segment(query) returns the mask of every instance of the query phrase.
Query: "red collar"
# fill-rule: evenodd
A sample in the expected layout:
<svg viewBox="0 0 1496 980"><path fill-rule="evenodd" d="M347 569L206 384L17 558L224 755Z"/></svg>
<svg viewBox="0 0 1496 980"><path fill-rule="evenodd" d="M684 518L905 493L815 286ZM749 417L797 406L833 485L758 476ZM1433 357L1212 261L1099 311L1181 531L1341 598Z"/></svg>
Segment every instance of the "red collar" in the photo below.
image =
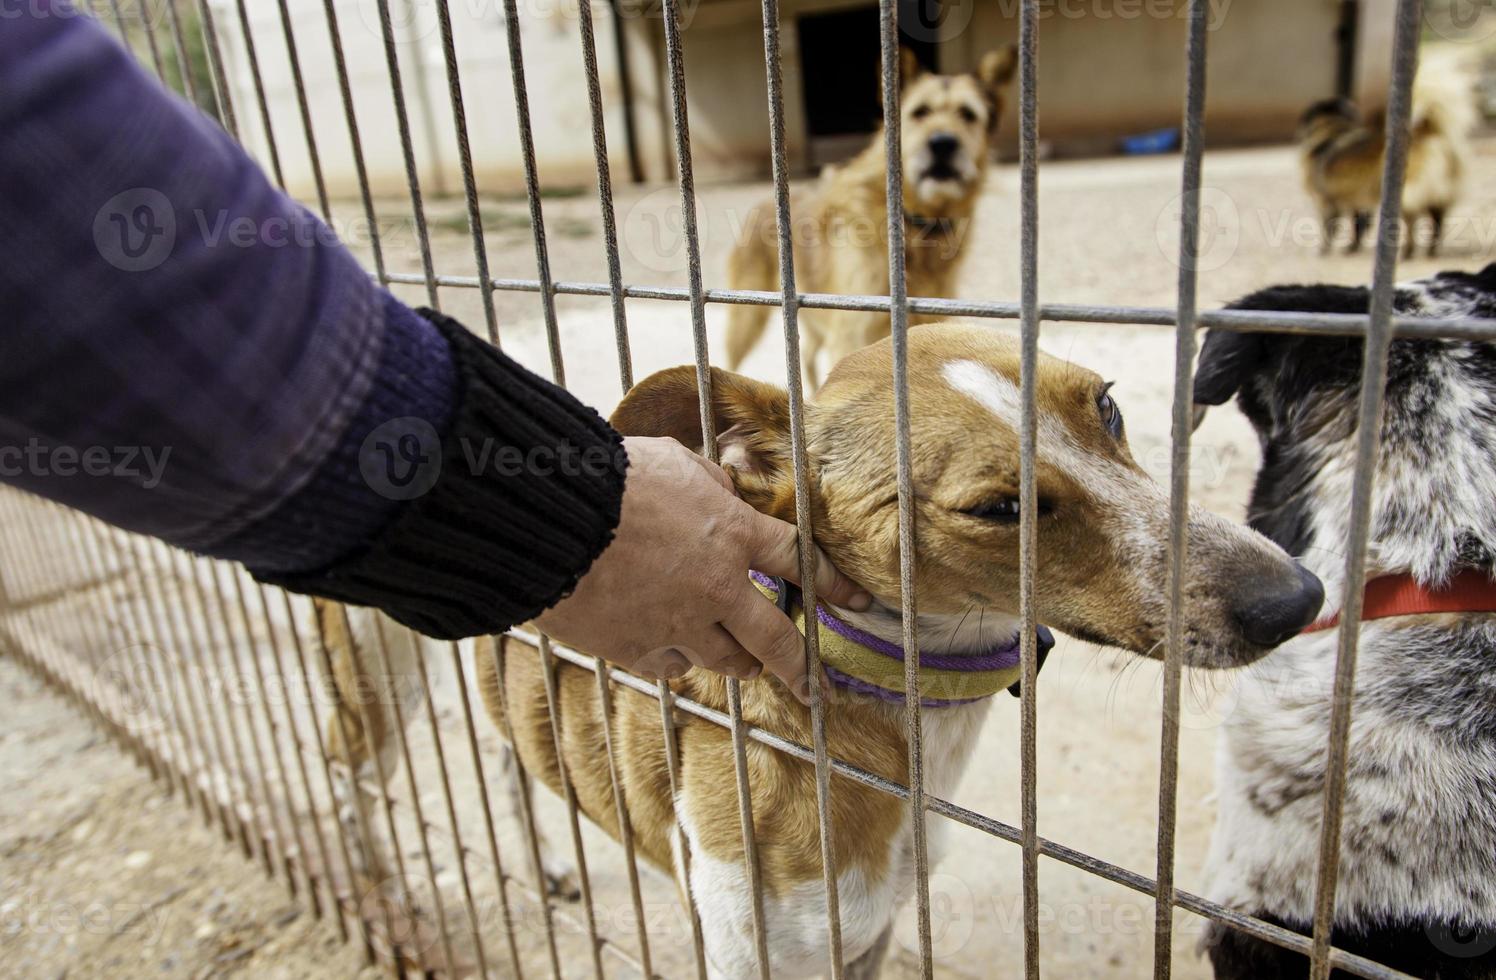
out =
<svg viewBox="0 0 1496 980"><path fill-rule="evenodd" d="M1411 575L1404 573L1378 577L1366 583L1362 621L1421 614L1496 612L1496 583L1483 571L1466 569L1457 573L1443 588L1432 590L1420 585ZM1304 630L1305 634L1333 629L1340 623L1339 611L1328 617L1321 619Z"/></svg>

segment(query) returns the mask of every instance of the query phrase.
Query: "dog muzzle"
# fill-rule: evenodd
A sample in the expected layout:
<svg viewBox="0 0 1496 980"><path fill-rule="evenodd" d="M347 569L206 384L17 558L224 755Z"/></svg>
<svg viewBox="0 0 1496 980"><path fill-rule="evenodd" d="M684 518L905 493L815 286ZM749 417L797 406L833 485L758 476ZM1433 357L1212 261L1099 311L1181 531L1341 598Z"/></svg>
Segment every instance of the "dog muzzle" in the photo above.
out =
<svg viewBox="0 0 1496 980"><path fill-rule="evenodd" d="M906 702L905 649L839 620L820 603L816 610L820 660L829 680L838 687L900 705ZM919 660L920 705L930 708L952 707L984 700L1006 689L1016 697L1020 694L1021 670L1020 637L1015 635L999 646L976 654L943 654L921 653ZM782 579L751 572L751 577L759 590L789 616L803 635L806 629L806 617L798 588ZM1042 625L1036 627L1037 654L1040 667L1055 643L1051 632Z"/></svg>

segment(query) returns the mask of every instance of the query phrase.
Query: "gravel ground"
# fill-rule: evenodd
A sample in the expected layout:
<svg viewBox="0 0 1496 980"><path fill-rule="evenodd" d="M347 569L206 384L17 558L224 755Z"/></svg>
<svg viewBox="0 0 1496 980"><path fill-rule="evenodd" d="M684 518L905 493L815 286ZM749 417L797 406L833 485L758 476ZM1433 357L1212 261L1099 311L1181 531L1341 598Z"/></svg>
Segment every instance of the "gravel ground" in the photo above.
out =
<svg viewBox="0 0 1496 980"><path fill-rule="evenodd" d="M11 975L199 976L240 970L266 976L350 976L362 969L359 949L346 945L146 778L67 706L7 661L0 661L0 682L11 708L0 738L6 792L0 800L0 947ZM1064 639L1042 675L1039 700L1040 828L1042 835L1151 877L1155 861L1160 674L1158 666ZM1041 174L1041 301L1168 307L1174 303L1177 158L1046 163ZM1207 245L1200 283L1201 306L1217 305L1264 285L1294 281L1367 282L1369 255L1317 257L1315 221L1289 147L1209 153L1205 164ZM939 976L1018 975L1023 945L1018 848L955 826L932 883ZM1041 962L1051 977L1140 978L1152 974L1152 905L1145 897L1046 859L1041 868ZM1156 478L1167 479L1173 336L1167 328L1044 324L1042 347L1115 378L1135 455ZM1232 703L1230 676L1188 674L1180 763L1178 885L1196 891L1213 816L1212 763L1217 727ZM623 274L630 283L681 286L687 283L673 187L620 189ZM1016 170L998 167L981 202L959 296L1013 300L1019 292ZM1196 503L1239 519L1257 460L1255 438L1233 410L1214 411L1196 437L1191 490ZM567 382L584 397L606 410L621 393L607 300L561 297L556 305ZM974 751L977 759L954 802L1015 824L1019 821L1017 704L1002 698ZM1453 217L1444 258L1406 263L1402 276L1484 265L1496 243L1496 144L1477 143L1472 184ZM607 281L597 205L590 192L549 187L544 203L552 272L560 280ZM635 375L692 360L687 304L636 300L627 304ZM769 192L764 183L702 188L700 202L706 284L717 285L740 215ZM484 206L489 256L496 277L534 277L535 262L524 201L492 198ZM550 365L540 304L534 293L499 292L494 300L505 349L540 371ZM633 948L616 848L589 830L602 926ZM475 274L460 201L431 206L434 264L443 275ZM645 896L665 917L655 932L657 971L676 976L687 954L664 880L650 875ZM419 272L419 251L402 202L379 202L386 261L392 271ZM1208 974L1193 948L1201 923L1180 913L1173 959L1177 977ZM477 328L484 320L477 289L442 288L443 307ZM888 975L914 975L912 912L905 911ZM782 348L771 340L746 365L752 375L783 380ZM590 972L570 936L563 946L570 976ZM107 909L91 928L67 917L92 901ZM534 929L522 935L522 958L543 973ZM345 235L366 251L352 207L338 213ZM712 306L707 317L709 338L720 343L723 309ZM543 799L541 822L563 827L559 804ZM505 819L501 844L519 846L513 823ZM401 286L403 298L425 302L423 289Z"/></svg>

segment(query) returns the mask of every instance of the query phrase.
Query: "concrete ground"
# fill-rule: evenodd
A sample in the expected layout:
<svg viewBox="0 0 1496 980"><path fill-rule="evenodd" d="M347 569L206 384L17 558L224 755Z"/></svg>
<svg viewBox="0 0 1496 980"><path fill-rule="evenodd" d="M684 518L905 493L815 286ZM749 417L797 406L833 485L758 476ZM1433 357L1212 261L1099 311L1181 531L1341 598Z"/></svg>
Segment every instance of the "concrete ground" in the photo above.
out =
<svg viewBox="0 0 1496 980"><path fill-rule="evenodd" d="M117 928L103 941L74 929L62 936L30 926L0 931L0 950L27 975L194 976L241 970L280 976L347 976L360 966L356 948L340 946L256 871L151 786L108 742L76 729L76 716L6 664L0 677L12 710L0 746L6 770L0 901L34 893L44 909L56 905L47 892L130 896L158 860L170 860L174 886L152 881L152 895L171 894L176 916L164 934ZM1150 877L1155 871L1161 676L1158 666L1063 638L1038 687L1039 827L1043 836ZM1040 177L1040 301L1170 307L1175 303L1178 159L1167 157L1044 164ZM1309 280L1362 284L1370 279L1369 255L1318 257L1316 224L1288 147L1207 154L1201 306L1213 307L1264 285ZM932 878L937 976L1019 976L1023 960L1019 849L975 831L951 827L947 855ZM1152 974L1152 902L1146 897L1047 859L1040 865L1042 966L1053 977L1132 978ZM1136 458L1158 479L1167 479L1173 336L1167 328L1045 323L1042 347L1114 378ZM1198 892L1213 814L1212 757L1220 721L1232 706L1232 677L1191 672L1186 678L1178 809L1178 886ZM685 285L685 261L674 188L621 188L618 200L624 279L633 284ZM996 169L981 200L958 296L1012 301L1019 293L1017 174L1004 165ZM1233 409L1214 411L1195 438L1191 489L1196 503L1239 519L1256 462L1256 440ZM605 299L559 297L556 308L569 387L606 412L620 395L610 309ZM1001 698L954 802L1016 825L1019 821L1018 702ZM607 281L598 207L590 189L549 188L544 203L552 272L560 280ZM1485 265L1496 241L1496 146L1478 144L1471 186L1452 219L1444 258L1405 263L1403 276ZM639 299L627 305L635 377L693 359L688 305ZM707 286L723 285L724 260L744 211L769 193L763 183L702 188L699 202ZM523 200L493 199L484 205L493 275L531 279L536 267ZM602 929L628 950L635 944L618 848L590 830L586 837ZM534 293L494 294L504 349L539 371L549 370L541 303ZM667 882L652 874L645 883L657 972L683 976L690 950ZM460 202L436 202L430 209L435 267L443 275L472 276L475 269ZM385 261L393 271L420 272L419 254L407 203L379 202ZM1176 920L1174 974L1185 978L1208 974L1193 948L1201 922L1181 913ZM912 910L902 916L888 975L915 975ZM476 328L484 321L476 289L442 288L443 307ZM538 921L523 914L517 926L527 972L543 973ZM746 367L751 375L783 380L782 351L772 334ZM591 972L573 928L562 940L568 977ZM537 804L557 846L566 847L563 810L548 797ZM355 207L339 210L341 232L367 254ZM706 313L710 342L719 347L725 311L712 305ZM519 854L515 823L503 817L500 844ZM250 952L226 958L238 933L252 937ZM497 932L484 926L491 961L500 962ZM423 289L400 286L403 299L425 302ZM434 789L423 787L428 813L441 808ZM231 893L230 912L217 911L218 891ZM442 710L443 729L456 731L449 710ZM1016 331L1015 323L993 321L992 329Z"/></svg>

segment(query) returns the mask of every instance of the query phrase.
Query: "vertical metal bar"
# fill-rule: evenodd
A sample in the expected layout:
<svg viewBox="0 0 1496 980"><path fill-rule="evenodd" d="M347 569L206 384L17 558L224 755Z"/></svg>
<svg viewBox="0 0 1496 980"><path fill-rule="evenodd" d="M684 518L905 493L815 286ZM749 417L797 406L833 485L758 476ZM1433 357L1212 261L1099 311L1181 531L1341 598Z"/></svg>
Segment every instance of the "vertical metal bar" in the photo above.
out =
<svg viewBox="0 0 1496 980"><path fill-rule="evenodd" d="M236 760L236 769L242 784L244 800L255 828L258 852L267 874L274 878L275 859L271 851L271 840L275 835L273 826L266 825L274 819L264 775L265 769L263 755L249 707L232 693L240 688L245 674L231 618L228 600L217 573L217 563L209 559L190 562L196 595L210 634L209 641L225 684L222 717ZM216 610L209 606L202 576L206 572ZM254 758L252 765L241 736L241 724L246 732ZM212 625L216 622L222 628L222 642L212 638ZM284 857L284 842L276 842ZM289 880L290 873L287 867L284 871Z"/></svg>
<svg viewBox="0 0 1496 980"><path fill-rule="evenodd" d="M687 246L688 275L703 449L704 455L715 462L718 456L705 319L705 307L690 138L683 49L677 0L663 0L667 68L671 98L673 131L682 209L682 225ZM770 976L762 887L752 810L752 797L746 755L746 738L743 728L740 681L728 677L726 685L745 866L752 894L751 911L759 974L765 980Z"/></svg>
<svg viewBox="0 0 1496 980"><path fill-rule="evenodd" d="M378 10L394 109L407 179L429 305L436 310L440 308L428 232L424 210L417 162L415 157L397 52L397 47L389 11L389 0L378 0Z"/></svg>
<svg viewBox="0 0 1496 980"><path fill-rule="evenodd" d="M127 662L123 671L125 695L137 699L140 711L149 712L153 710L145 673L139 673L129 653L133 646L130 642L124 617L121 611L122 604L112 582L114 564L102 546L102 525L95 519L81 515L80 535L88 560L104 584L104 611L101 625L111 657L117 655ZM143 759L153 779L165 780L167 776L157 763L156 753L143 733L133 733L141 749ZM111 630L121 630L120 636L112 635ZM126 726L130 721L127 708Z"/></svg>
<svg viewBox="0 0 1496 980"><path fill-rule="evenodd" d="M619 353L619 368L622 391L627 392L633 382L615 212L601 91L598 73L593 18L590 0L578 0L578 9L584 72L586 78L600 206L609 276L610 295L616 342ZM647 972L648 956L644 957Z"/></svg>
<svg viewBox="0 0 1496 980"><path fill-rule="evenodd" d="M544 320L554 381L559 385L566 385L559 336L536 162L516 1L504 0L504 17L519 136L526 177L526 192L530 215Z"/></svg>
<svg viewBox="0 0 1496 980"><path fill-rule="evenodd" d="M247 858L258 853L269 874L271 870L263 836L249 826L251 820L258 826L254 802L250 795L245 757L233 713L227 704L221 704L213 716L224 760L226 791L235 810L243 849ZM179 552L173 552L176 576L180 586L178 594L182 615L189 624L190 634L199 647L199 657L210 658L225 686L225 691L232 675L213 627L215 621L207 605L199 575L205 561ZM243 810L239 810L241 798Z"/></svg>
<svg viewBox="0 0 1496 980"><path fill-rule="evenodd" d="M1021 667L1020 706L1021 832L1024 921L1025 977L1035 980L1040 976L1040 959L1037 803L1037 678L1038 674L1035 596L1037 551L1037 369L1040 320L1038 301L1038 137L1037 74L1039 15L1038 0L1025 0L1020 17L1020 106L1021 236L1020 377L1022 414L1020 440L1020 647Z"/></svg>
<svg viewBox="0 0 1496 980"><path fill-rule="evenodd" d="M562 734L556 676L557 665L549 647L549 638L542 634L540 638L541 671L544 684L549 719L563 799L567 812L580 885L584 915L589 935L594 974L600 980L604 977L601 955L601 945L597 929L593 896L581 831L575 793L570 777Z"/></svg>
<svg viewBox="0 0 1496 980"><path fill-rule="evenodd" d="M379 668L391 685L388 695L394 723L393 730L386 733L398 742L410 792L412 812L437 915L445 966L449 975L456 976L456 966L444 902L437 880L417 778L411 755L401 693L397 687L410 679L394 675L389 657L383 615L376 615L375 620L375 637L373 645L377 655ZM421 653L418 647L415 660L420 663ZM415 642L415 634L411 632L408 638ZM426 681L422 667L422 682ZM459 838L459 864L461 859ZM429 700L429 689L425 694ZM431 720L435 725L434 713Z"/></svg>
<svg viewBox="0 0 1496 980"><path fill-rule="evenodd" d="M530 782L515 741L512 726L512 717L500 648L502 640L494 637L490 651L496 678L495 689L502 717L500 727L512 764L510 768L521 810L520 816L540 905L552 975L557 980L562 980L562 971L556 943L554 919L549 901L530 792Z"/></svg>
<svg viewBox="0 0 1496 980"><path fill-rule="evenodd" d="M254 769L264 811L266 827L275 840L279 861L288 888L294 896L297 890L289 852L291 837L281 829L272 787L271 771L263 744L261 732L248 703L243 703L240 707L254 757ZM257 663L259 654L253 622L246 599L240 571L236 566L221 566L232 582L233 598L229 601L227 591L222 589L218 562L209 567L219 594L236 610L243 629L238 641L234 641L235 631L227 625L230 612L225 610L226 629L232 641L229 646L233 658L234 674L244 684L249 684L253 676L257 681L261 672ZM263 684L258 682L250 697L264 702ZM274 745L274 733L272 729L266 733ZM253 670L246 670L246 659ZM265 717L269 717L266 706Z"/></svg>
<svg viewBox="0 0 1496 980"><path fill-rule="evenodd" d="M440 0L437 10L449 96L457 139L469 227L472 238L481 299L489 335L496 338L498 331L497 317L493 297L493 287L485 244L482 215L474 171L465 106L448 2Z"/></svg>
<svg viewBox="0 0 1496 980"><path fill-rule="evenodd" d="M107 575L99 566L87 540L87 526L83 514L53 503L52 507L60 524L60 533L67 577L72 585L68 592L75 601L71 619L78 625L79 637L78 677L82 680L81 688L96 707L95 717L103 720L106 729L142 764L146 763L146 753L129 726L130 717L123 705L124 685L117 688L110 682L99 683L103 676L101 669L107 662L112 652L113 642L109 632L110 592Z"/></svg>
<svg viewBox="0 0 1496 980"><path fill-rule="evenodd" d="M498 844L490 797L474 724L465 671L462 666L461 653L457 642L449 644L455 681L459 693L462 717L489 844L490 857L494 872L496 892L500 905L511 969L516 980L523 975L505 879L504 864ZM540 901L545 905L545 894L542 888Z"/></svg>
<svg viewBox="0 0 1496 980"><path fill-rule="evenodd" d="M134 55L134 50L129 37L121 10L119 0L108 0L111 16L117 33L122 44ZM102 15L95 13L96 18L102 23Z"/></svg>
<svg viewBox="0 0 1496 980"><path fill-rule="evenodd" d="M214 810L219 804L214 788L214 771L202 733L206 731L205 713L200 696L202 692L193 681L188 662L189 650L179 635L172 634L169 607L160 583L161 568L150 555L154 539L136 539L138 555L141 559L141 576L160 626L159 633L162 638L162 656L183 691L183 701L188 708L181 717L192 729L184 731L184 747L187 751L186 761L193 778L193 789L204 816L208 815L209 799ZM202 775L197 774L197 763L193 763L193 753L202 760Z"/></svg>
<svg viewBox="0 0 1496 980"><path fill-rule="evenodd" d="M548 255L523 59L516 0L505 0L505 26L519 134L526 176L526 188L536 255L537 272L541 285L541 299L553 379L556 384L565 386L565 376ZM547 636L540 637L540 660L564 797L568 813L594 972L599 979L604 975L595 910L575 799L565 764L559 722L554 673L556 667ZM530 818L526 803L526 818Z"/></svg>
<svg viewBox="0 0 1496 980"><path fill-rule="evenodd" d="M177 5L179 0L163 0L167 8L170 32L174 52L184 93L189 101L195 104L199 104L196 84L187 54L184 34Z"/></svg>
<svg viewBox="0 0 1496 980"><path fill-rule="evenodd" d="M609 288L621 389L625 393L634 385L626 317L617 230L601 91L597 65L594 25L590 0L578 0L583 68L587 86L600 211L602 216L605 250L609 273ZM609 771L631 900L635 914L636 938L640 951L641 971L646 978L653 974L646 915L643 906L632 827L618 765L617 748L614 743L612 694L605 661L595 657L594 666L599 704L602 715Z"/></svg>
<svg viewBox="0 0 1496 980"><path fill-rule="evenodd" d="M288 835L285 843L294 845L302 880L315 912L320 917L316 883L312 876L305 836L294 806L294 799L277 726L271 705L271 695L261 661L261 652L249 623L248 595L254 595L259 601L259 615L270 645L271 660L279 662L280 646L263 586L256 584L246 590L242 576L237 569L231 569L241 611L246 623L246 639L249 649L249 659L262 710L262 717L271 752L279 793L270 795L279 797L287 825ZM287 867L288 881L294 880ZM283 857L287 848L283 845ZM292 885L293 895L297 889Z"/></svg>
<svg viewBox="0 0 1496 980"><path fill-rule="evenodd" d="M179 755L177 765L185 780L184 797L201 808L206 816L208 806L202 788L197 781L188 741L186 725L190 723L201 731L190 695L190 685L186 685L190 713L183 709L173 677L172 663L174 659L169 648L172 642L165 629L166 617L152 583L153 579L142 556L144 539L131 537L125 544L126 553L130 559L143 602L144 620L148 625L155 640L153 647L159 662L159 683L163 685L171 701L174 726L176 730Z"/></svg>
<svg viewBox="0 0 1496 980"><path fill-rule="evenodd" d="M224 780L224 795L228 810L234 810L235 828L231 831L226 822L224 830L231 840L237 839L246 857L252 856L248 832L233 795L234 769L230 768L217 723L225 712L212 710L210 700L205 707L206 727L208 734L206 744L211 747L214 760L212 772L222 772ZM163 602L168 606L174 630L188 649L196 647L191 658L200 676L206 676L210 669L205 659L199 638L191 628L190 618L186 615L183 598L186 588L185 580L169 571L162 580L175 585L177 594L175 603L168 601L164 583L162 589ZM187 556L172 548L168 555L174 560L182 560ZM210 786L217 800L217 779L210 779ZM204 684L203 691L207 692L210 688Z"/></svg>
<svg viewBox="0 0 1496 980"><path fill-rule="evenodd" d="M1173 923L1180 694L1184 641L1182 610L1188 540L1190 447L1192 414L1193 367L1195 358L1201 185L1206 74L1206 0L1191 0L1189 12L1186 95L1184 121L1177 316L1175 340L1175 380L1171 442L1171 464L1167 634L1163 668L1162 723L1156 860L1154 975L1159 980L1167 980L1171 976Z"/></svg>
<svg viewBox="0 0 1496 980"><path fill-rule="evenodd" d="M761 0L768 96L786 374L789 401L797 528L803 604L806 609L816 609L814 531L809 487L804 424L804 399L799 338L798 309L785 139L784 106L778 0ZM819 679L822 675L817 630L805 630L805 646L808 675L817 800L817 813L826 900L829 970L832 980L841 980L844 968L840 919L840 901L831 816L831 792L825 718L826 705Z"/></svg>
<svg viewBox="0 0 1496 980"><path fill-rule="evenodd" d="M323 0L324 14L328 29L355 169L366 221L369 229L372 258L378 280L382 284L388 283L388 279L363 149L355 110L351 85L335 7L335 0Z"/></svg>
<svg viewBox="0 0 1496 980"><path fill-rule="evenodd" d="M381 865L377 855L377 846L365 807L357 795L362 791L351 755L352 742L335 694L331 711L334 725L348 758L345 763L353 796L348 805L353 809L364 855L364 867L372 875ZM388 903L378 902L383 913L385 932L391 957L398 965L401 955ZM324 676L331 685L337 684L331 653L318 621L318 645ZM350 692L359 699L356 706L366 731L370 731L366 707L362 702L365 691ZM330 797L336 802L336 795L332 783L331 766L323 744L319 741L328 780ZM353 635L345 607L339 606L337 612L342 619L343 633L353 643ZM403 885L403 860L397 839L392 837L392 848L395 852ZM380 775L381 797L383 793L382 765L377 761L378 752L373 752ZM356 889L355 875L350 873L350 891ZM372 881L375 890L383 889L384 881ZM356 655L356 650L349 649L350 655ZM393 828L392 816L389 824Z"/></svg>
<svg viewBox="0 0 1496 980"><path fill-rule="evenodd" d="M151 698L160 726L157 742L168 777L168 785L175 784L190 807L191 799L181 759L181 750L174 743L176 709L174 693L162 682L162 672L157 665L162 653L151 623L141 608L144 594L131 588L132 574L135 570L135 554L120 541L121 532L108 527L100 527L99 532L108 542L120 562L124 593L120 599L140 646L141 666L145 668L144 683L153 694ZM240 815L234 814L236 824ZM245 837L245 849L249 845Z"/></svg>
<svg viewBox="0 0 1496 980"><path fill-rule="evenodd" d="M618 837L622 845L631 901L635 915L636 939L640 950L641 972L647 978L653 975L646 916L643 904L631 821L624 792L618 761L618 752L613 735L613 706L606 661L599 657L594 662L598 696L602 717L605 749L619 830Z"/></svg>
<svg viewBox="0 0 1496 980"><path fill-rule="evenodd" d="M1326 763L1327 767L1315 892L1311 980L1327 980L1331 967L1329 952L1333 929L1350 729L1373 500L1372 496L1381 437L1401 216L1401 200L1408 153L1412 87L1417 68L1421 0L1398 0L1391 82L1386 119L1386 144L1369 319L1363 361L1345 579Z"/></svg>
<svg viewBox="0 0 1496 980"><path fill-rule="evenodd" d="M216 102L226 129L237 140L241 139L238 124L220 47L214 19L207 0L197 0L204 43L208 56Z"/></svg>
<svg viewBox="0 0 1496 980"><path fill-rule="evenodd" d="M261 121L264 131L273 174L277 185L284 191L286 183L272 123L271 116L259 64L258 56L245 0L236 0L236 9L245 47L246 55Z"/></svg>
<svg viewBox="0 0 1496 980"><path fill-rule="evenodd" d="M394 855L398 880L398 893L406 905L410 904L406 886L408 881L404 857L388 786L390 774L386 772L381 753L373 743L373 733L377 730L372 721L368 692L355 690L356 708L366 735L365 741L375 772L379 799L385 816L390 848ZM348 763L355 810L362 811L363 807L356 797L361 791L357 770L350 757ZM343 631L351 646L357 642L346 607L338 605L338 613L342 619ZM379 903L385 908L389 939L393 951L395 940L388 904ZM345 750L351 754L352 743L347 739L345 726L340 732ZM334 677L330 661L328 665L328 678ZM384 888L384 882L376 882L375 889ZM369 841L372 855L374 844L371 837ZM357 655L356 649L349 649L350 655ZM372 871L377 865L371 861L369 866ZM394 958L400 959L397 950ZM337 714L340 724L342 714ZM328 653L324 645L324 657Z"/></svg>
<svg viewBox="0 0 1496 980"><path fill-rule="evenodd" d="M298 49L286 0L277 0L281 26L300 117L320 211L326 221L331 222L332 218L326 184L308 102Z"/></svg>
<svg viewBox="0 0 1496 980"><path fill-rule="evenodd" d="M296 664L300 682L307 693L307 707L323 778L323 786L328 800L346 874L350 900L346 905L328 876L337 906L346 913L350 904L364 942L366 959L372 963L375 957L370 926L355 899L358 875L344 824L337 811L338 804L331 764L322 732L330 732L331 728L323 725L317 713L318 694L306 662L307 653L298 630L294 629ZM371 838L361 807L354 806L355 820L365 867L374 867ZM319 619L316 624L317 643L325 678L334 677ZM341 715L335 706L332 710L334 721L343 745L350 745ZM392 958L396 955L388 908L384 906L386 933L390 940ZM288 618L295 624L294 609L290 595L283 592Z"/></svg>
<svg viewBox="0 0 1496 980"><path fill-rule="evenodd" d="M303 743L296 719L295 703L284 667L283 653L272 628L273 662L276 681L282 690L286 729L292 742L292 756L296 764L301 787L317 848L317 857L341 940L347 942L349 935L333 877L333 869L317 803L306 766ZM293 653L299 657L301 642L293 610L286 592L277 589L281 596L283 608L293 644ZM303 861L307 865L309 893L315 914L321 918L323 908L315 880L309 871L309 861ZM259 584L262 605L269 621L269 588ZM295 807L288 786L286 800L295 821ZM302 693L310 699L311 693L309 688Z"/></svg>
<svg viewBox="0 0 1496 980"><path fill-rule="evenodd" d="M146 13L147 0L137 0L136 5L137 16L142 32L145 36L153 67L157 76L164 84L166 80L165 65L155 33L155 25Z"/></svg>
<svg viewBox="0 0 1496 980"><path fill-rule="evenodd" d="M908 360L908 307L902 183L898 13L896 0L880 0L880 17L891 326L895 410L901 599L905 665L906 735L908 740L910 801L920 968L927 980L933 976L922 739L915 577L916 519L910 441Z"/></svg>
<svg viewBox="0 0 1496 980"><path fill-rule="evenodd" d="M489 974L482 933L474 901L446 758L424 657L419 650L415 659L419 684L423 693L424 705L430 729L435 757L452 838L455 859L477 958L478 976L485 977ZM417 796L413 773L411 772L412 795ZM411 639L418 643L415 632L410 631ZM432 875L433 889L437 887L434 871Z"/></svg>

